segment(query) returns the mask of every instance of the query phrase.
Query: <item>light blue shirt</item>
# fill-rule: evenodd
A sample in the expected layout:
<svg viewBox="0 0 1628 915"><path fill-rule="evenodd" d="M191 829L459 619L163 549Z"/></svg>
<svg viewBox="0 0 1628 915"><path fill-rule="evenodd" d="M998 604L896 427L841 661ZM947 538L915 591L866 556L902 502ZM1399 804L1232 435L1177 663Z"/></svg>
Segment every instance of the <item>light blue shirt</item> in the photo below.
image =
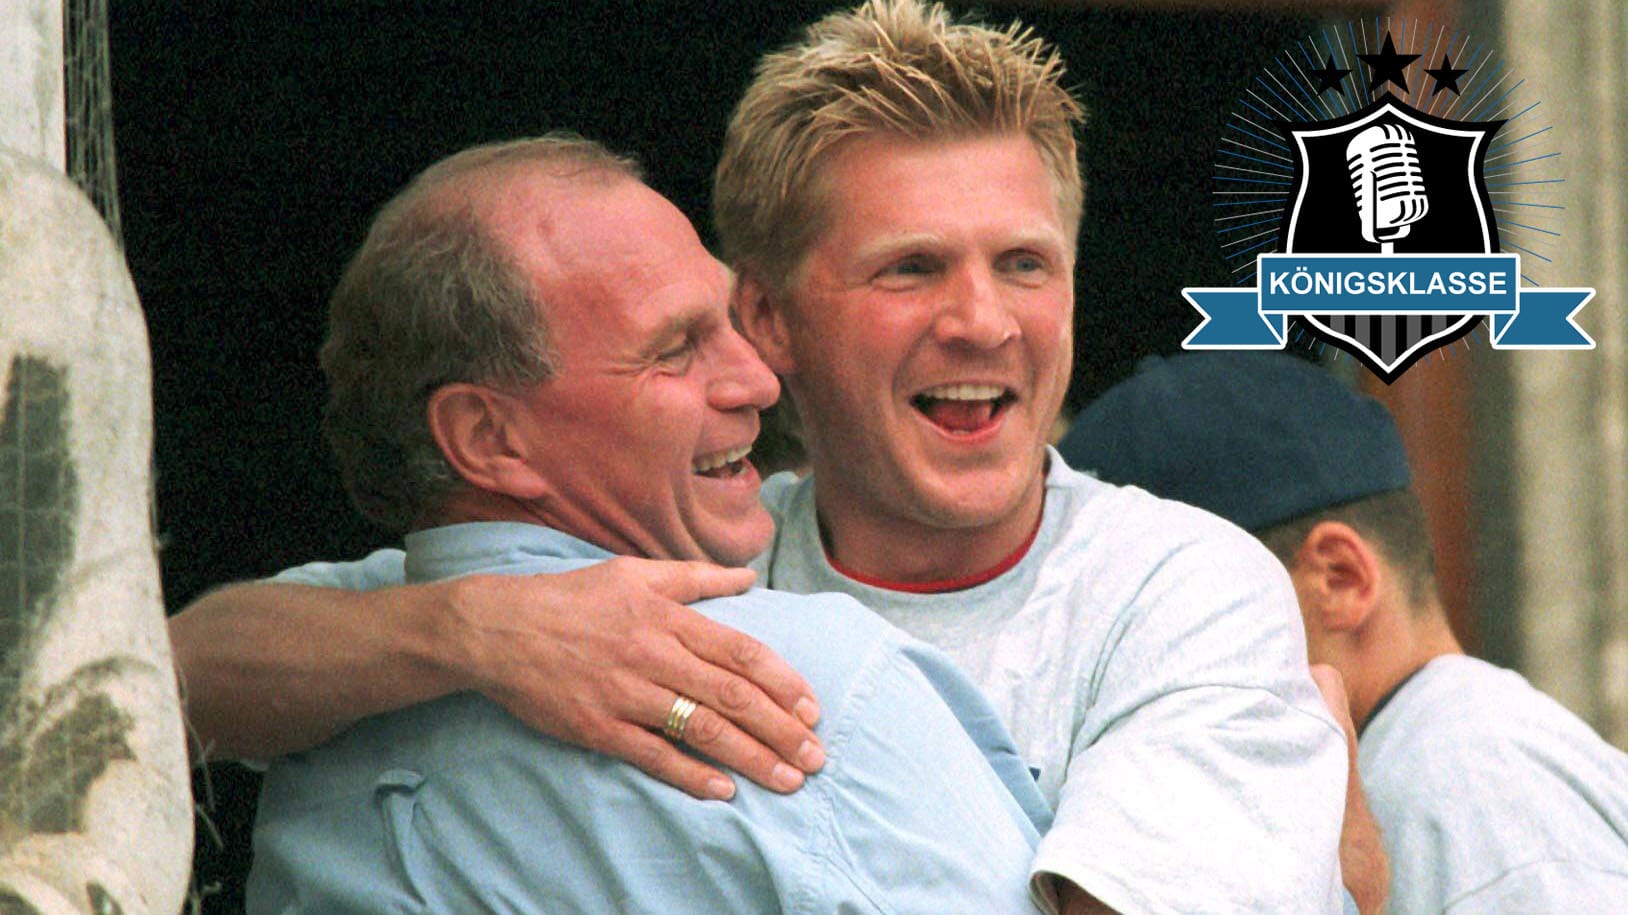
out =
<svg viewBox="0 0 1628 915"><path fill-rule="evenodd" d="M940 654L898 631L847 597L757 591L695 605L707 616L757 637L799 670L821 699L827 766L794 795L780 796L740 779L733 802L698 801L610 758L539 736L482 697L465 693L364 721L318 749L274 762L266 777L255 834L255 863L248 886L249 912L761 912L854 913L1034 912L1028 881L1030 860L1051 815L997 716L970 681ZM434 529L407 538L406 576L418 582L478 572L517 574L568 571L610 558L604 550L546 528L522 524L471 524ZM303 567L280 580L357 587L401 581L398 554L372 577L366 564Z"/></svg>

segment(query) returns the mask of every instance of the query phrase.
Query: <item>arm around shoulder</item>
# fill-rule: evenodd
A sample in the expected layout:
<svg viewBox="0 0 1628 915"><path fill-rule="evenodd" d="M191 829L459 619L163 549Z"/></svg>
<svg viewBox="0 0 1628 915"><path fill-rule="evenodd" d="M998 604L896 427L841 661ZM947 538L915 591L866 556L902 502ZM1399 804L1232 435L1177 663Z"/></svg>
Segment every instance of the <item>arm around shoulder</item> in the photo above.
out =
<svg viewBox="0 0 1628 915"><path fill-rule="evenodd" d="M655 735L678 694L699 702L685 740L718 762L778 791L795 790L824 760L812 728L819 705L800 675L757 641L705 618L684 604L748 588L752 572L697 563L618 559L559 574L479 575L400 587L401 553L382 551L362 563L307 566L269 582L232 586L205 596L170 621L171 635L195 739L194 757L263 758L308 749L358 720L463 690L480 691L529 726L547 735L620 758L698 797L730 797L734 787L725 775ZM363 590L310 587L312 583L345 585Z"/></svg>
<svg viewBox="0 0 1628 915"><path fill-rule="evenodd" d="M441 618L450 600L447 583L358 591L273 581L233 585L209 593L169 620L169 631L191 732L194 762L215 758L262 759L310 748L363 717L428 700L471 685L461 679L456 666L442 661Z"/></svg>

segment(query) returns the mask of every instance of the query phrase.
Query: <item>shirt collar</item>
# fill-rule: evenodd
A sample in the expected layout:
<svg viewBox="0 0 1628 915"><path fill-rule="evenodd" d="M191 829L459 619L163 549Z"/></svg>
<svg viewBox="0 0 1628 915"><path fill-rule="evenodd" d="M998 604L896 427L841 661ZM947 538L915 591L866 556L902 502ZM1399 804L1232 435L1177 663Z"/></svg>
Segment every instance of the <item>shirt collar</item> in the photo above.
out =
<svg viewBox="0 0 1628 915"><path fill-rule="evenodd" d="M432 581L493 567L540 558L598 560L613 558L613 553L571 535L539 525L521 522L473 522L435 527L408 534L405 539L406 555L405 569L407 582Z"/></svg>

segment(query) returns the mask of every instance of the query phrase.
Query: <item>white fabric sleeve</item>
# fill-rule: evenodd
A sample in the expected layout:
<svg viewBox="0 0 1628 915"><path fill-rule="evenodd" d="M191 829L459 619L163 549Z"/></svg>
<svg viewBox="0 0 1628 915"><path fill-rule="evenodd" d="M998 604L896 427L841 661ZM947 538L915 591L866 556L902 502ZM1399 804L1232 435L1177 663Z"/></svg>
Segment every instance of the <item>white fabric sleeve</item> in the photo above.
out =
<svg viewBox="0 0 1628 915"><path fill-rule="evenodd" d="M1448 903L1443 915L1499 915L1503 913L1617 912L1628 905L1628 875L1603 869L1588 863L1573 861L1547 861L1528 865L1508 872L1489 884Z"/></svg>
<svg viewBox="0 0 1628 915"><path fill-rule="evenodd" d="M1054 826L1044 838L1033 868L1038 882L1062 876L1121 913L1342 912L1342 891L1337 854L1347 775L1345 742L1310 679L1298 606L1283 567L1253 540L1237 531L1236 536L1193 539L1168 556L1143 584L1132 605L1119 615L1091 669L1077 671L1079 689L1089 691L1076 729Z"/></svg>

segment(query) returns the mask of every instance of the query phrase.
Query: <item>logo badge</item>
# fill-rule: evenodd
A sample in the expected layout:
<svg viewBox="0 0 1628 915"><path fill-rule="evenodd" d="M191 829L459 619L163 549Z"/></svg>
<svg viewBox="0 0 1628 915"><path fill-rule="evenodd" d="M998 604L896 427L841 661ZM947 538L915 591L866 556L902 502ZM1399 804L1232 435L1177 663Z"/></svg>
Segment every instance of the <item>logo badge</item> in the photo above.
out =
<svg viewBox="0 0 1628 915"><path fill-rule="evenodd" d="M1552 155L1525 158L1518 148L1548 130L1504 141L1500 130L1532 109L1502 117L1510 93L1492 102L1491 85L1465 80L1473 100L1463 100L1458 79L1487 69L1483 54L1475 67L1454 68L1452 55L1465 53L1443 34L1416 29L1411 39L1424 53L1399 55L1388 30L1380 52L1360 55L1354 29L1347 32L1352 47L1325 30L1319 62L1304 44L1245 97L1220 150L1216 220L1224 249L1228 255L1258 288L1188 288L1182 294L1205 318L1183 344L1186 349L1281 349L1287 345L1290 319L1297 325L1296 341L1308 336L1348 352L1389 383L1429 353L1469 335L1488 318L1494 348L1593 348L1593 341L1571 321L1594 290L1540 288L1521 269L1521 252L1547 262L1547 257L1506 237L1499 215L1561 208L1518 198L1515 187L1537 187L1560 180L1487 181ZM1423 70L1436 84L1426 104L1420 78L1410 92L1407 81L1412 62L1429 53L1440 54L1441 66ZM1536 218L1511 215L1512 231L1559 237ZM1358 60L1370 73L1365 102L1347 81Z"/></svg>
<svg viewBox="0 0 1628 915"><path fill-rule="evenodd" d="M1296 150L1295 182L1282 236L1285 253L1498 253L1498 243L1491 202L1481 173L1485 149L1502 122L1461 124L1425 114L1388 94L1357 113L1329 121L1279 126ZM1317 337L1337 342L1384 378L1393 379L1431 349L1466 335L1480 319L1478 315L1307 314L1302 316Z"/></svg>

